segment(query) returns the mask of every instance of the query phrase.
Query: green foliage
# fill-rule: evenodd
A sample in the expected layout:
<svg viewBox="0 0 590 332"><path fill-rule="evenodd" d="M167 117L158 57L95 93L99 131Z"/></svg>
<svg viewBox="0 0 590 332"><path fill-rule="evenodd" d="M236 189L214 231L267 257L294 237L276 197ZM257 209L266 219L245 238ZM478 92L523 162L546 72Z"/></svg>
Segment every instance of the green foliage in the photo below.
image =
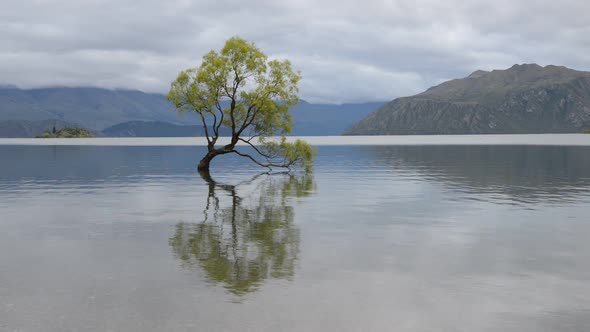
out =
<svg viewBox="0 0 590 332"><path fill-rule="evenodd" d="M35 138L89 138L96 137L88 131L84 129L80 128L66 128L59 130L55 131L54 127L52 131L47 131Z"/></svg>
<svg viewBox="0 0 590 332"><path fill-rule="evenodd" d="M583 133L588 134L590 134L590 129L588 129L583 132Z"/></svg>
<svg viewBox="0 0 590 332"><path fill-rule="evenodd" d="M286 137L283 136L279 142L271 141L261 141L265 154L271 156L281 156L283 159L283 163L287 165L299 165L304 168L307 172L311 172L313 169L314 159L317 154L317 148L313 148L310 144L299 139L294 142L287 142Z"/></svg>
<svg viewBox="0 0 590 332"><path fill-rule="evenodd" d="M219 52L211 51L204 56L200 66L181 71L176 80L172 82L167 98L173 103L179 112L195 112L200 116L210 148L211 158L219 154L234 152L247 157L264 167L288 167L300 163L305 169L311 169L313 156L311 147L306 143L301 141L291 144L284 142L284 135L291 132L293 120L288 110L298 103L298 83L301 78L300 73L293 70L288 60L271 60L254 45L238 37L233 37L226 41L225 45ZM253 147L252 138L258 138L264 148L272 150L272 157L257 150L261 156L265 158L265 162L257 161L250 156L233 150L239 140ZM231 143L220 149L214 149L221 125L231 130ZM267 138L278 136L283 138L278 145L266 144ZM277 163L275 157L282 157L285 163Z"/></svg>

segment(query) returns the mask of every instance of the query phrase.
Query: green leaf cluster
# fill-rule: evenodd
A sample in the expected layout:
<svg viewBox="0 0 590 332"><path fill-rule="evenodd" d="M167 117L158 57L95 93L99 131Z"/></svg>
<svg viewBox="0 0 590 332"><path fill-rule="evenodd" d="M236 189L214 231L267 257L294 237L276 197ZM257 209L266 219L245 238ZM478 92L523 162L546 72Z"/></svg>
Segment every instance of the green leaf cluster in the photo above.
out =
<svg viewBox="0 0 590 332"><path fill-rule="evenodd" d="M313 148L309 143L298 139L293 142L287 142L286 137L283 136L279 142L273 141L262 141L263 149L267 155L273 155L280 156L283 158L282 162L290 167L292 165L300 165L307 172L311 172L313 169L314 160L317 153L317 148Z"/></svg>

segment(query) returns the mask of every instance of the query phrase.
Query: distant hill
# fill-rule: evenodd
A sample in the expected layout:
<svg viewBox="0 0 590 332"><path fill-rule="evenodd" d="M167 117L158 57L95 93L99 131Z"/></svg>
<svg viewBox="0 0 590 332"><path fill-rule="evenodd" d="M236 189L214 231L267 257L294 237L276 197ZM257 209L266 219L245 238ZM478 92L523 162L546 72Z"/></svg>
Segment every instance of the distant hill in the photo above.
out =
<svg viewBox="0 0 590 332"><path fill-rule="evenodd" d="M107 128L102 131L103 135L109 137L187 137L204 136L204 130L202 125L179 125L163 122L141 121L129 121L112 126ZM220 128L221 136L229 134L229 131Z"/></svg>
<svg viewBox="0 0 590 332"><path fill-rule="evenodd" d="M56 130L58 130L69 127L77 127L77 125L59 120L24 121L12 120L5 121L0 121L0 137L13 138L31 138L42 134L47 131L51 131L55 125Z"/></svg>
<svg viewBox="0 0 590 332"><path fill-rule="evenodd" d="M75 128L69 127L63 129L52 131L54 130L44 132L44 133L35 137L39 138L91 138L96 137L92 133L85 129L81 128Z"/></svg>
<svg viewBox="0 0 590 332"><path fill-rule="evenodd" d="M590 127L590 72L579 71L552 65L544 67L534 64L515 65L507 70L495 70L490 72L479 70L465 78L448 81L415 96L398 98L386 104L352 127L346 134L355 135L416 134L477 134L500 133L578 133Z"/></svg>
<svg viewBox="0 0 590 332"><path fill-rule="evenodd" d="M72 124L96 132L104 131L104 135L113 135L118 136L127 135L158 136L162 134L169 136L196 136L192 133L198 133L200 120L195 114L184 114L179 116L163 95L129 90L111 90L96 88L49 88L25 90L10 86L0 87L0 137L16 137L13 135L26 135L18 137L33 137L48 129L44 127L39 133L38 128L55 121ZM303 101L292 109L295 124L292 135L338 135L384 103L369 103L334 105L326 104L311 104Z"/></svg>
<svg viewBox="0 0 590 332"><path fill-rule="evenodd" d="M307 136L336 135L340 135L370 113L384 104L383 102L372 102L352 104L312 104L303 100L290 111L294 118L294 123L292 135Z"/></svg>
<svg viewBox="0 0 590 332"><path fill-rule="evenodd" d="M139 120L148 121L160 121L181 124L193 124L197 117L190 114L179 117L163 95L126 90L110 90L95 88L53 88L24 90L13 88L0 89L0 120L42 120L55 119L78 124L87 129L100 130L122 122Z"/></svg>

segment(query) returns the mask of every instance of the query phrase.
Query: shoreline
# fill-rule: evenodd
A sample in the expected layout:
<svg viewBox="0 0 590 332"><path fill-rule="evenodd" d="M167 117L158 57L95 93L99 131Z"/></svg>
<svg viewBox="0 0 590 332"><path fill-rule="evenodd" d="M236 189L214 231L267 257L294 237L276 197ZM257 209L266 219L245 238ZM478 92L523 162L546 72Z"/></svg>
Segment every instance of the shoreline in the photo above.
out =
<svg viewBox="0 0 590 332"><path fill-rule="evenodd" d="M400 135L382 136L378 135L372 136L293 136L287 137L288 142L298 139L302 139L314 146L375 145L539 145L562 146L590 146L590 134L487 134L485 135ZM38 146L206 146L208 141L203 137L106 137L101 138L0 138L0 145L4 146L11 145ZM218 144L224 144L228 141L229 137L220 137Z"/></svg>

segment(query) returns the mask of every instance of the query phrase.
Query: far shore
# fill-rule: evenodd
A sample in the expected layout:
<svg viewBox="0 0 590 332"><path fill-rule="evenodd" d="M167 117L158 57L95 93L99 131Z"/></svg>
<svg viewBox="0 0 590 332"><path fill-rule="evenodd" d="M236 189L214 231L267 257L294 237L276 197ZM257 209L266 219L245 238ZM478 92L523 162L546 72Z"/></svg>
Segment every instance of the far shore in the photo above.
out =
<svg viewBox="0 0 590 332"><path fill-rule="evenodd" d="M315 146L356 145L543 145L566 146L590 146L590 135L586 134L505 134L497 135L403 135L381 136L309 136L297 137L293 136L287 137L288 141L302 139ZM107 138L0 138L0 145L27 145L50 146L204 146L208 143L204 137L133 137L121 138L117 137ZM216 144L221 145L229 141L229 137L223 137Z"/></svg>

